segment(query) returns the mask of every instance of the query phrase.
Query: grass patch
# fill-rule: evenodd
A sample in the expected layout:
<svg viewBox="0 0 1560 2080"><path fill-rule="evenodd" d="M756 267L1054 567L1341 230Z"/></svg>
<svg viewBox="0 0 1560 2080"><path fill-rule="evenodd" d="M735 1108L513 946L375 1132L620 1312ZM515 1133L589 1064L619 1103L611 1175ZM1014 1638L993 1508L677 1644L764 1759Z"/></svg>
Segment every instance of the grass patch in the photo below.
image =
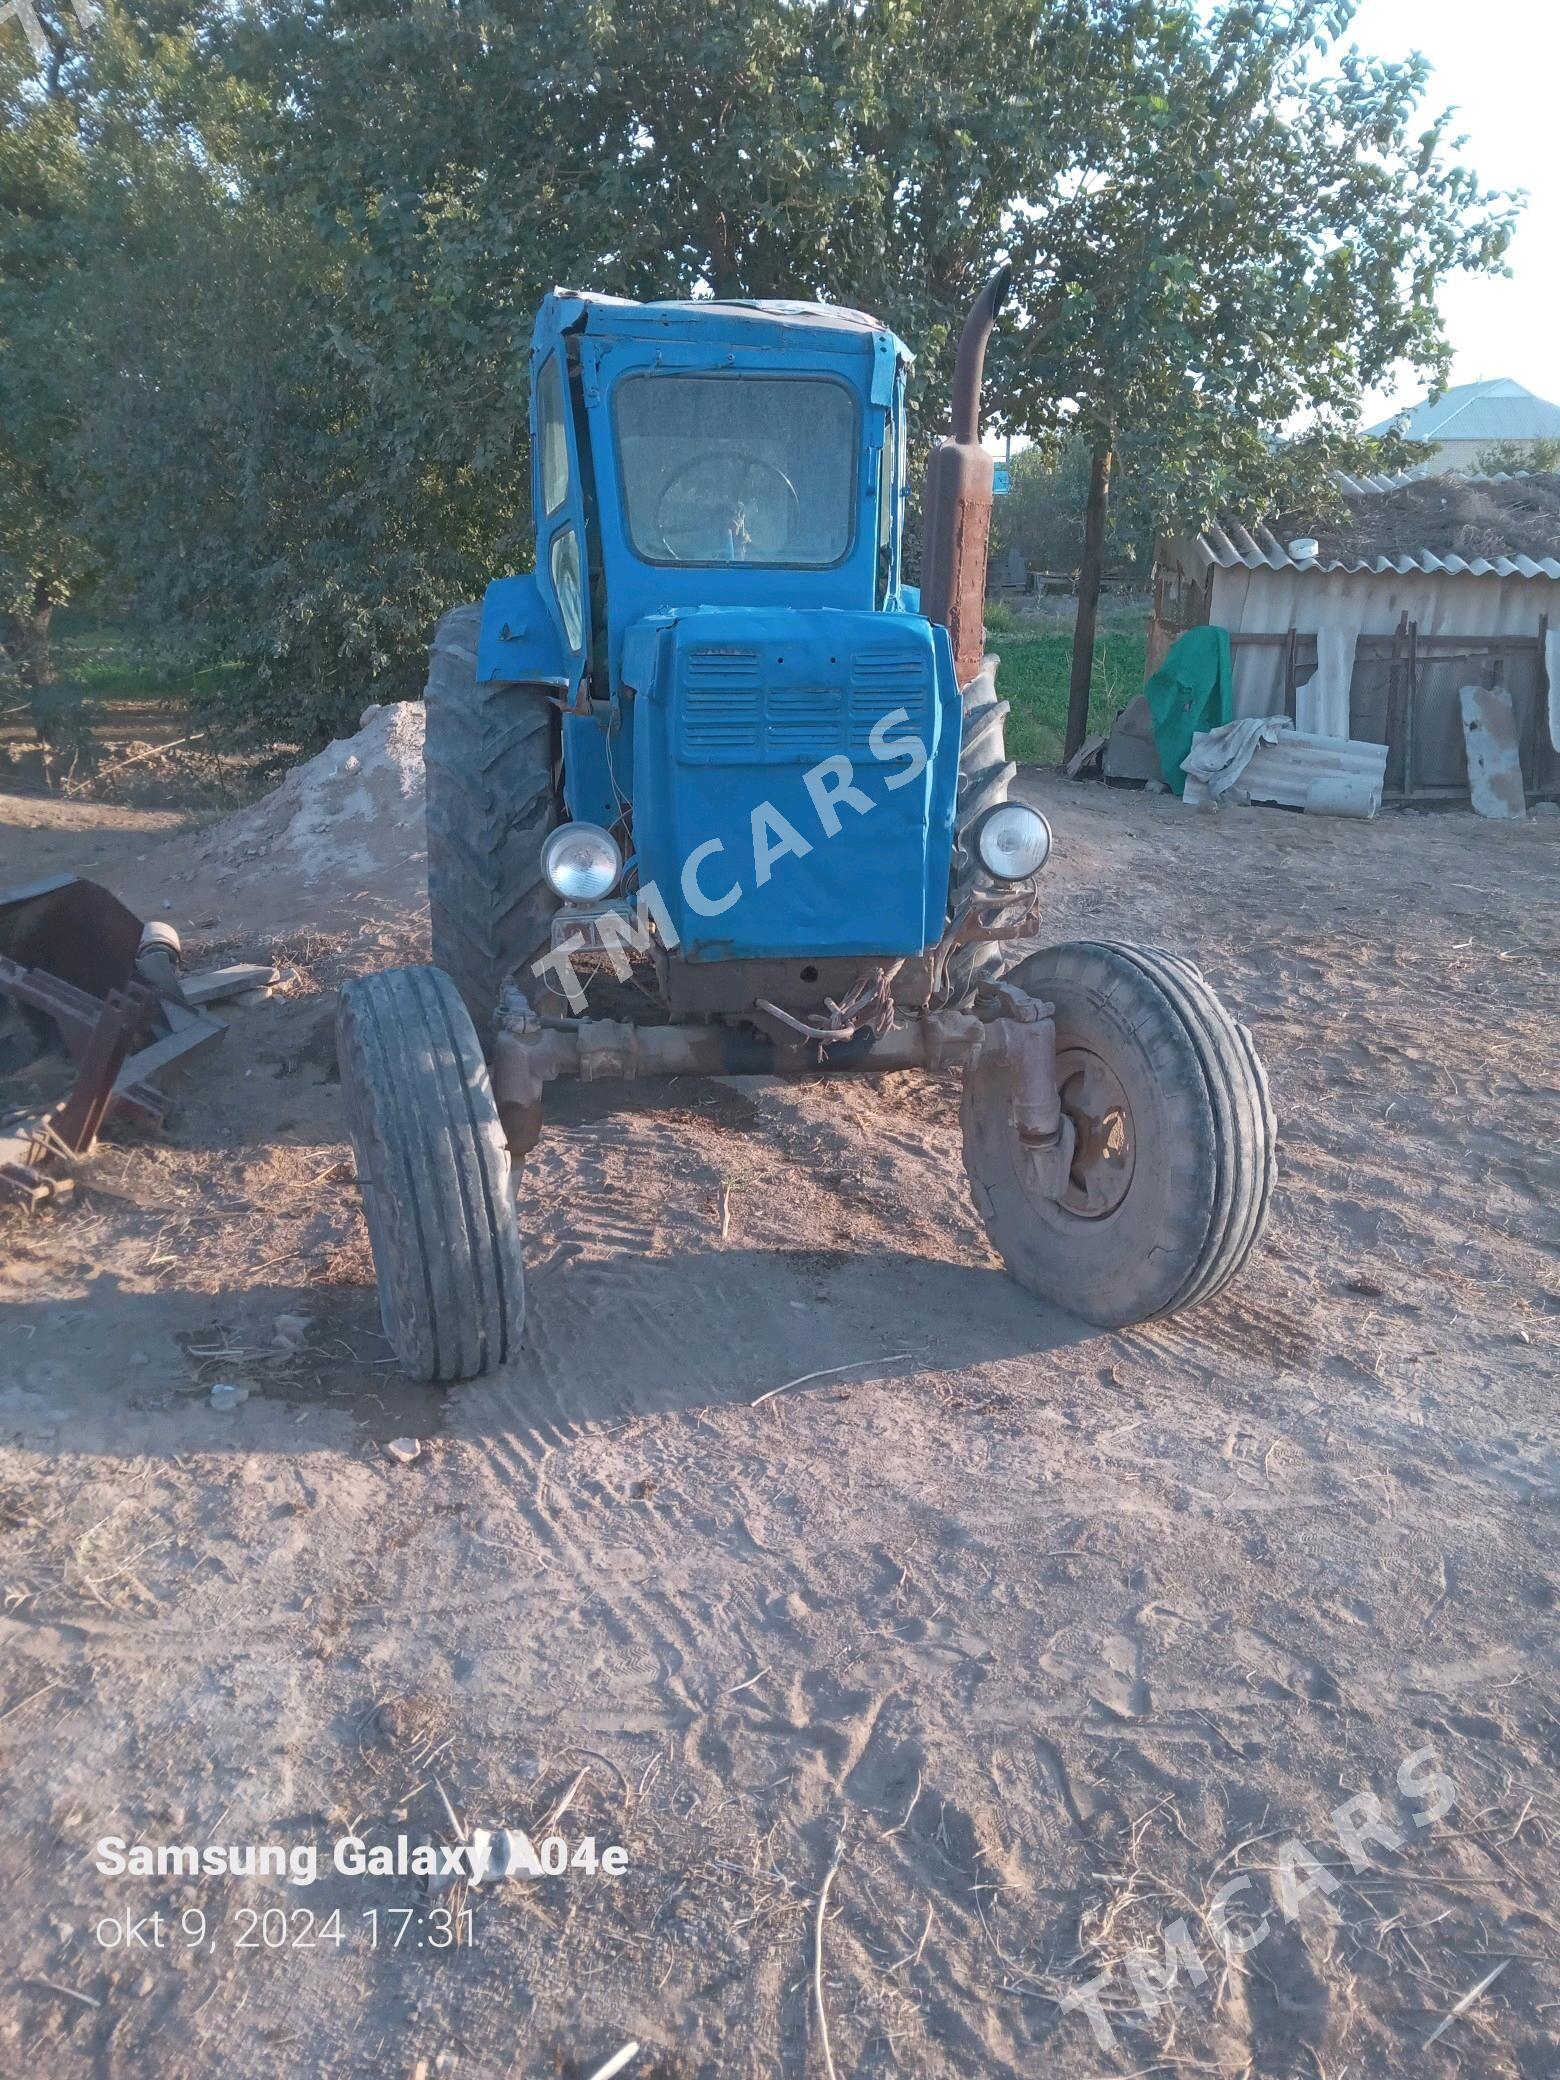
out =
<svg viewBox="0 0 1560 2080"><path fill-rule="evenodd" d="M232 667L221 666L190 672L168 667L151 658L132 626L74 607L56 613L53 631L53 658L62 698L73 697L110 716L114 710L186 710L218 688Z"/></svg>
<svg viewBox="0 0 1560 2080"><path fill-rule="evenodd" d="M147 661L121 627L82 613L61 611L55 615L52 650L56 677L91 702L113 705L173 704L182 700L188 686Z"/></svg>
<svg viewBox="0 0 1560 2080"><path fill-rule="evenodd" d="M74 606L55 615L52 633L53 682L25 697L15 682L0 686L0 789L27 793L90 789L94 798L157 806L230 807L272 784L288 747L268 741L259 746L235 732L218 705L226 681L240 669L229 664L199 671L182 670L158 658L135 626Z"/></svg>
<svg viewBox="0 0 1560 2080"><path fill-rule="evenodd" d="M1045 764L1060 763L1064 744L1071 665L1072 629L1066 625L1031 633L990 632L990 646L1001 659L997 682L999 695L1011 704L1006 733L1008 754L1015 760ZM1146 656L1146 629L1135 627L1101 627L1096 636L1088 728L1091 733L1108 728L1118 710L1142 689Z"/></svg>

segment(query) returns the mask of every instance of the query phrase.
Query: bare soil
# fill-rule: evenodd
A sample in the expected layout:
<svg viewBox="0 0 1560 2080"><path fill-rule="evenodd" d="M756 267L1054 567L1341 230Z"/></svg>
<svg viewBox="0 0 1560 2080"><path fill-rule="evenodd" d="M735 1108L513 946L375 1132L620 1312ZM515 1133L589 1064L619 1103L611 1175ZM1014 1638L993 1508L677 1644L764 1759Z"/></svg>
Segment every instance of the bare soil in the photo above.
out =
<svg viewBox="0 0 1560 2080"><path fill-rule="evenodd" d="M1235 1290L1183 1318L1117 1336L1040 1307L1003 1277L966 1200L951 1076L813 1085L694 1082L567 1091L520 1185L532 1303L526 1351L505 1376L440 1395L399 1381L380 1332L332 1058L333 993L348 973L425 951L419 863L322 891L202 870L200 843L147 811L0 806L0 886L76 858L214 953L280 949L288 980L191 1068L167 1143L111 1142L62 1213L0 1220L0 2071L55 2076L589 2075L633 2038L629 2075L1287 2075L1552 2074L1560 2058L1557 1951L1554 1075L1557 826L1403 816L1360 825L1031 782L1057 827L1050 930L1157 942L1195 957L1251 1028L1269 1066L1283 1143L1271 1232ZM417 1882L332 1873L328 1843L481 1826L544 1824L572 1789L558 1832L627 1849L625 1877L580 1872L470 1892L471 1940L440 1950ZM321 1845L319 1883L99 1876L93 1845L108 1833L154 1843ZM105 1947L104 1919L200 1910L205 1942ZM1402 1841L1351 1865L1330 1815L1364 1791ZM1430 1825L1397 1772L1427 1748L1455 1797ZM1281 1910L1296 1839L1326 1871L1296 1919ZM1165 1930L1181 1920L1199 1968L1156 1997ZM1067 1994L1106 1972L1107 2049ZM1254 1946L1227 1960L1213 1902L1240 1875L1229 1927ZM292 1911L278 1949L247 1913ZM210 1405L215 1381L250 1389L229 1414Z"/></svg>

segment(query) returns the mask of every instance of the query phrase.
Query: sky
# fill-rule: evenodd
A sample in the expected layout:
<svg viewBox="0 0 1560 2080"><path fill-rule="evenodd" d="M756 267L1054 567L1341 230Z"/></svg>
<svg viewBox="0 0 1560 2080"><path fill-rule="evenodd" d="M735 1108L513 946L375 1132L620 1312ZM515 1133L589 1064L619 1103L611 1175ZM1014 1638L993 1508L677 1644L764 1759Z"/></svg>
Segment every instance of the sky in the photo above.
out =
<svg viewBox="0 0 1560 2080"><path fill-rule="evenodd" d="M1361 0L1349 37L1371 55L1398 60L1417 48L1434 66L1428 100L1435 109L1451 104L1459 111L1454 128L1468 137L1461 157L1488 187L1528 189L1529 199L1507 257L1512 279L1453 276L1443 286L1440 303L1455 357L1452 383L1508 376L1552 402L1560 402L1560 90L1560 3L1550 0ZM1401 382L1371 395L1366 424L1424 395L1422 386L1406 373Z"/></svg>

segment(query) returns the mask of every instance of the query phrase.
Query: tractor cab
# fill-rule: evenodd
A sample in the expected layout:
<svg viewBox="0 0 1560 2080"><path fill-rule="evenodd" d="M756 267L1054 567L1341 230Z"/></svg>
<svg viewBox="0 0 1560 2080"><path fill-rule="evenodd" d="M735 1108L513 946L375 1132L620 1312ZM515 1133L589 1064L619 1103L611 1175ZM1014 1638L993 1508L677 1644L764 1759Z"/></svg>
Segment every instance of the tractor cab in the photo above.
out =
<svg viewBox="0 0 1560 2080"><path fill-rule="evenodd" d="M617 687L624 633L648 611L711 608L829 608L870 612L901 605L899 560L906 487L904 392L911 355L889 330L857 312L796 303L651 303L554 291L540 307L531 348L532 491L537 531L536 580L563 655L557 661L573 692L608 699ZM502 617L505 587L526 586L521 578L490 587L488 609Z"/></svg>
<svg viewBox="0 0 1560 2080"><path fill-rule="evenodd" d="M627 894L653 888L662 932L682 961L920 955L941 936L947 906L959 748L960 695L946 632L920 617L901 584L908 352L888 328L854 311L800 303L645 303L556 292L542 304L532 343L533 498L538 539L535 573L495 582L484 600L478 678L551 685L560 706L564 807L574 823L607 831L630 862Z"/></svg>

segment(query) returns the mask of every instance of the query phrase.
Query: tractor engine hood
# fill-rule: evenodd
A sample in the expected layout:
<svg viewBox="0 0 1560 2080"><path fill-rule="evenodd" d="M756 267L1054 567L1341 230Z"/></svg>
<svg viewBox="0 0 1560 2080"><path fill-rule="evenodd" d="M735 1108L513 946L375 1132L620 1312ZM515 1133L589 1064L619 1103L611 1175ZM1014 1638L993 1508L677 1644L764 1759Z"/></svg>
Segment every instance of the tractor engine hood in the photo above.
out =
<svg viewBox="0 0 1560 2080"><path fill-rule="evenodd" d="M646 616L625 632L619 683L632 702L635 849L641 889L654 883L689 960L917 955L942 937L946 918L962 711L947 632L918 616L828 609L701 608Z"/></svg>

